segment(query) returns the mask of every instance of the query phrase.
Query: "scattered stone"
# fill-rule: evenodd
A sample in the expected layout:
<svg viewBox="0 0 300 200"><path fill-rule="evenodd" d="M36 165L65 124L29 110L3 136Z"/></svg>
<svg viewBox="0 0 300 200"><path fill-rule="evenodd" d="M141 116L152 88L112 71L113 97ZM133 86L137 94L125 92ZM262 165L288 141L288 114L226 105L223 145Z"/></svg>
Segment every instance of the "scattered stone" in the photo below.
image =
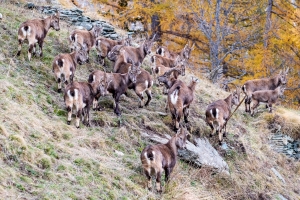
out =
<svg viewBox="0 0 300 200"><path fill-rule="evenodd" d="M178 152L181 159L186 161L199 167L205 166L210 167L217 170L217 171L221 173L223 172L229 175L229 168L227 164L224 160L214 148L212 147L207 138L195 138L194 140L194 144L188 141L187 140L186 149L184 150L179 150ZM148 138L153 141L163 144L167 143L171 136L166 134L163 136L155 134L150 134L143 132L141 134L142 137Z"/></svg>
<svg viewBox="0 0 300 200"><path fill-rule="evenodd" d="M119 156L124 156L124 153L120 152L121 151L114 150L115 153Z"/></svg>
<svg viewBox="0 0 300 200"><path fill-rule="evenodd" d="M273 167L271 169L276 176L284 183L285 183L285 180L284 179L278 171Z"/></svg>
<svg viewBox="0 0 300 200"><path fill-rule="evenodd" d="M26 4L26 8L30 9L34 9L35 8L35 4L31 2L29 2Z"/></svg>
<svg viewBox="0 0 300 200"><path fill-rule="evenodd" d="M221 146L222 149L224 150L228 150L229 149L227 144L224 142L223 142Z"/></svg>
<svg viewBox="0 0 300 200"><path fill-rule="evenodd" d="M285 154L286 155L293 158L298 159L297 153L299 152L300 148L299 149L300 144L300 140L295 140L292 138L290 136L279 133L272 135L270 139L271 141L271 146L276 152Z"/></svg>
<svg viewBox="0 0 300 200"><path fill-rule="evenodd" d="M94 26L90 23L84 22L83 21L80 25L86 29L86 30L90 31L93 27Z"/></svg>
<svg viewBox="0 0 300 200"><path fill-rule="evenodd" d="M281 200L289 200L286 198L282 195L281 194L277 194L277 198L275 199L279 198Z"/></svg>

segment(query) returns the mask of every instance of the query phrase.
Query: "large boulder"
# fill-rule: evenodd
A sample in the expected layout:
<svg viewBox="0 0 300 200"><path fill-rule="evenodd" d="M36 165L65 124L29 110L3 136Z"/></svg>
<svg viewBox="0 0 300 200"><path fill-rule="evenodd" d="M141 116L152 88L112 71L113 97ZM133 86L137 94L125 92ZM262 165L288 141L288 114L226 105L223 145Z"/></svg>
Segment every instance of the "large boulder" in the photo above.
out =
<svg viewBox="0 0 300 200"><path fill-rule="evenodd" d="M216 170L217 172L229 174L229 169L228 165L216 150L216 149L212 147L207 138L198 138L194 139L194 144L188 141L186 146L186 150L179 150L179 155L180 159L184 160L189 162L196 166L201 167L205 166L210 167ZM167 143L171 136L166 134L162 136L160 135L154 134L150 134L143 132L141 134L142 137L147 138L153 141L163 144Z"/></svg>

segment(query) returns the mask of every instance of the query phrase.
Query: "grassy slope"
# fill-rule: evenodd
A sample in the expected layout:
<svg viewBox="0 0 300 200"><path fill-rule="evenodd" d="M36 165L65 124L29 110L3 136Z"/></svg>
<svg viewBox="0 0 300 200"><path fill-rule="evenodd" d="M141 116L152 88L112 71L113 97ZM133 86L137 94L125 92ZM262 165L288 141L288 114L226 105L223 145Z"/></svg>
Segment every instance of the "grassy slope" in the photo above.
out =
<svg viewBox="0 0 300 200"><path fill-rule="evenodd" d="M56 86L52 73L51 65L53 57L59 53L68 51L66 38L68 34L68 26L62 21L60 33L50 30L45 41L43 58L33 58L32 62L27 61L27 45L23 45L22 55L16 59L17 41L16 37L19 24L27 19L42 16L38 13L11 5L0 4L0 12L5 16L0 25L0 102L2 113L0 117L0 199L15 199L19 198L36 199L184 199L257 199L259 195L266 197L275 198L278 193L293 199L299 199L300 177L300 164L272 151L267 144L270 131L266 129L266 119L272 119L275 114L259 114L253 119L239 110L227 127L230 133L226 140L228 144L236 148L227 153L219 150L216 137L209 139L229 164L231 173L230 177L219 175L212 175L211 170L206 168L196 169L183 162L179 162L175 168L170 182L161 196L145 190L145 179L141 172L139 157L140 152L149 142L142 139L139 133L145 131L150 132L174 134L171 130L171 121L170 116L162 117L155 111L163 111L165 98L161 93L160 89L153 87L154 99L147 109L137 109L138 103L136 95L132 92L121 101L122 117L118 118L112 113L112 97L101 98L102 111L91 113L92 127L88 128L83 126L79 129L75 129L74 120L69 127L66 123L66 113L64 109L63 96L55 92ZM196 99L192 107L189 129L195 136L203 136L208 134L209 130L202 119L206 105L213 100L226 97L227 94L214 86L203 78L201 84L197 86ZM93 70L98 68L96 64L82 65L76 72L76 80L87 80L88 74ZM285 177L286 185L279 181L271 171L273 166ZM299 112L291 111L281 108L283 113L290 112L299 117ZM184 78L187 83L190 79L191 73ZM116 151L124 152L124 156L119 155ZM92 58L95 59L95 52L93 52ZM27 17L19 17L20 13Z"/></svg>

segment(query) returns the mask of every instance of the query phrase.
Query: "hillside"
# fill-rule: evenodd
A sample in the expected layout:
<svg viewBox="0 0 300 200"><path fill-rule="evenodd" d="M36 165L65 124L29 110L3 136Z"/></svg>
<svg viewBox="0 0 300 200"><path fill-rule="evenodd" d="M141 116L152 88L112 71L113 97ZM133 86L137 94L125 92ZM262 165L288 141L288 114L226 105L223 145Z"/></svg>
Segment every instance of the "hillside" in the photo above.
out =
<svg viewBox="0 0 300 200"><path fill-rule="evenodd" d="M279 107L273 114L259 112L254 118L246 114L242 105L232 118L228 125L229 134L225 140L230 148L226 152L219 147L216 136L208 139L224 158L230 167L230 175L217 174L207 167L196 168L180 160L172 173L171 179L161 195L145 189L146 179L143 175L139 157L142 150L150 142L141 137L140 132L173 134L171 123L171 116L161 116L157 111L164 112L165 98L160 88L153 86L153 99L148 108L138 109L138 99L135 93L130 90L128 97L122 97L120 104L123 116L117 117L113 112L113 100L111 96L100 98L101 111L91 111L92 127L82 126L76 130L73 119L71 125L67 125L67 118L62 95L56 92L57 88L52 71L52 60L57 54L69 51L66 38L73 27L61 20L59 33L51 29L45 40L43 58L35 57L29 62L27 58L27 44L23 45L21 57L15 57L17 50L17 31L20 24L27 19L42 17L40 13L10 4L0 3L0 11L3 15L3 19L0 23L0 105L1 110L0 121L0 199L194 199L280 199L280 195L288 199L300 199L300 162L272 150L268 143L271 132L268 128L278 114L289 123L282 125L284 131L292 136L299 136L300 112ZM187 126L193 137L208 137L210 130L203 120L206 107L210 102L230 95L218 88L194 71L190 71L182 79L188 83L192 76L199 76L200 82L196 88L195 102L192 104L190 121ZM77 68L75 80L86 81L91 71L102 68L96 64L96 52L92 50L90 63ZM284 184L270 169L274 168L286 179ZM144 68L151 69L145 61Z"/></svg>

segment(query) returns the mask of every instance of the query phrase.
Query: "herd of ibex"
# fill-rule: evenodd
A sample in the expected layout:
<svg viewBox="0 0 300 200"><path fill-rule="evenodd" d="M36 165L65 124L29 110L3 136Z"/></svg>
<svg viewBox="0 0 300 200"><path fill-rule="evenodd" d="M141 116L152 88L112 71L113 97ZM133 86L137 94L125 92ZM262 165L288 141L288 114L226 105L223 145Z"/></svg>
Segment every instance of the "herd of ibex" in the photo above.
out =
<svg viewBox="0 0 300 200"><path fill-rule="evenodd" d="M91 31L83 30L73 30L68 39L71 53L62 53L56 56L53 61L53 72L58 85L58 92L64 91L64 101L68 112L67 123L70 125L73 108L76 112L76 127L80 128L80 118L84 118L83 122L86 126L90 126L90 106L96 111L99 106L98 101L100 97L111 93L114 99L114 114L121 115L119 100L121 95L126 93L127 89L133 89L140 99L140 107L148 106L152 98L151 89L154 80L165 87L164 92L167 96L166 110L170 111L174 127L178 132L165 144L147 146L141 153L141 160L145 174L148 179L148 187L151 188L151 175L155 173L156 181L156 190L162 192L161 181L162 172L165 171L166 182L176 163L177 157L177 150L185 147L188 134L181 124L181 119L188 123L189 108L194 99L194 94L198 78L193 78L188 85L177 77L185 75L186 62L189 58L194 45L186 44L182 51L177 53L169 51L166 47L161 46L154 52L157 54L152 53L152 47L155 40L155 34L151 39L147 38L138 48L131 46L131 38L115 41L101 36L102 26L94 26ZM288 69L271 78L267 78L248 81L241 87L246 96L245 102L246 112L250 112L252 116L259 103L266 103L270 113L273 107L279 96L283 94L287 80ZM59 32L59 12L44 19L37 19L29 20L21 24L18 33L19 46L17 56L21 54L21 46L25 39L29 44L28 57L30 61L32 54L36 54L36 42L40 48L40 56L42 56L43 41L51 27ZM226 124L230 117L232 105L240 105L240 88L238 88L226 98L215 101L208 105L205 114L207 123L212 129L211 136L216 132L219 136L219 143L222 144L223 137L226 133ZM97 51L97 59L102 66L106 57L114 62L113 72L109 73L99 70L92 72L88 77L87 83L74 81L77 64L81 65L89 61L89 51L95 47ZM142 67L143 61L147 55L151 55L152 69L152 75ZM144 104L144 91L148 98Z"/></svg>

